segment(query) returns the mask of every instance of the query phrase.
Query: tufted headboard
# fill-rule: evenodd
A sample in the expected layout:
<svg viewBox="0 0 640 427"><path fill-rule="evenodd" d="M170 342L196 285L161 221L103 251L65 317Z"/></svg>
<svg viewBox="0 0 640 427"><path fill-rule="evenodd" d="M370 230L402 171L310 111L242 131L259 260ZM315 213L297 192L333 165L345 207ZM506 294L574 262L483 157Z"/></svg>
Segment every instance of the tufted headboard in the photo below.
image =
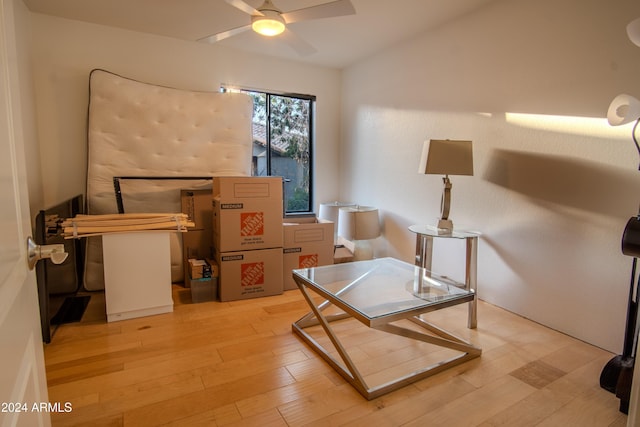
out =
<svg viewBox="0 0 640 427"><path fill-rule="evenodd" d="M198 177L251 175L252 124L252 99L246 94L189 91L159 86L133 80L102 70L93 70L90 74L90 89L88 119L88 150L86 199L88 214L118 213L113 182L113 177L124 176L147 177ZM199 188L212 185L210 180L163 180L137 180L129 182L122 190L125 207L148 212L180 212L179 188ZM86 290L104 289L101 237L88 238L84 282ZM179 233L172 233L172 281L182 280L181 241Z"/></svg>

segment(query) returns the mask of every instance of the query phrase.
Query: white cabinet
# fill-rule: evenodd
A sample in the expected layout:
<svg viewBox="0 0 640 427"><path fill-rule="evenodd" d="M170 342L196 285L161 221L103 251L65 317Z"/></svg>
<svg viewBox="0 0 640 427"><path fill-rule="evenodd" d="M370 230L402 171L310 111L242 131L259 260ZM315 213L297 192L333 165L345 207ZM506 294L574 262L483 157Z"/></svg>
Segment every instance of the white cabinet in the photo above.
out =
<svg viewBox="0 0 640 427"><path fill-rule="evenodd" d="M170 231L148 231L105 234L102 236L103 244L103 255L107 320L109 322L164 313L173 312L173 304L171 287Z"/></svg>

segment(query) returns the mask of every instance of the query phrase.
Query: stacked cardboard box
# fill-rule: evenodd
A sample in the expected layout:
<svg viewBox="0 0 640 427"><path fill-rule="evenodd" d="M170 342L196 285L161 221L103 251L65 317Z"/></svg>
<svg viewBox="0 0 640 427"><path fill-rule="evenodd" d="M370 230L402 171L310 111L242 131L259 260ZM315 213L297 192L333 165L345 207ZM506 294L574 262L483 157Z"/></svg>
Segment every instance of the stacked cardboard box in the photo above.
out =
<svg viewBox="0 0 640 427"><path fill-rule="evenodd" d="M195 226L188 231L182 234L184 279L185 287L190 287L191 283L189 259L202 259L211 258L213 254L213 233L211 195L212 190L181 190L181 203L182 213L185 213L190 221L194 222Z"/></svg>
<svg viewBox="0 0 640 427"><path fill-rule="evenodd" d="M213 239L215 251L215 259L220 269L219 297L221 301L244 299L279 294L283 292L283 262L282 257L283 235L283 202L282 179L278 177L216 177L213 181Z"/></svg>
<svg viewBox="0 0 640 427"><path fill-rule="evenodd" d="M297 286L293 279L292 270L297 269L314 267L333 264L334 258L334 243L333 239L334 233L334 222L323 220L312 217L310 218L303 218L292 221L288 219L284 224L284 242L283 251L284 285L284 290L297 289Z"/></svg>
<svg viewBox="0 0 640 427"><path fill-rule="evenodd" d="M192 258L188 260L189 273L191 278L194 279L207 278L211 277L212 270L211 266L207 261L203 259L198 259Z"/></svg>

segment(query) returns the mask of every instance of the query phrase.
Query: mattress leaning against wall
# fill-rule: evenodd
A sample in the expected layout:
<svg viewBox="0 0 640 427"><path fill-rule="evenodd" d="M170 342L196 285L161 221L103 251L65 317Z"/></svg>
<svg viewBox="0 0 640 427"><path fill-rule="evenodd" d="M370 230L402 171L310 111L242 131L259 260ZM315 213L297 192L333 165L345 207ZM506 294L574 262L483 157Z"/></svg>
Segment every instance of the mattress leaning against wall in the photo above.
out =
<svg viewBox="0 0 640 427"><path fill-rule="evenodd" d="M242 176L251 174L252 122L252 99L247 94L190 91L144 83L103 70L96 69L90 73L89 84L87 184L87 214L118 213L113 183L114 176L159 177L206 176ZM176 212L180 211L179 188L173 187L185 185L178 180L169 180L151 189L137 189L126 195L150 212ZM92 236L87 242L84 285L87 290L104 290L101 238ZM171 251L172 265L172 280L177 281L183 279L180 237L175 233Z"/></svg>

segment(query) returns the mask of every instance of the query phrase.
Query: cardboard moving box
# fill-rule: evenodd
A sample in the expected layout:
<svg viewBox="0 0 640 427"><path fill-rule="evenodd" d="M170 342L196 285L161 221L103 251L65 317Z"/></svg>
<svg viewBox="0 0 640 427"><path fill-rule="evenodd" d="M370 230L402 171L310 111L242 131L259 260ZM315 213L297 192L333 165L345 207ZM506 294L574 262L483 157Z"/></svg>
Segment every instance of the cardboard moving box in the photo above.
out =
<svg viewBox="0 0 640 427"><path fill-rule="evenodd" d="M287 222L283 224L284 237L283 248L283 268L284 290L297 289L297 286L292 276L292 270L333 264L334 237L334 222L313 218L300 219L293 222Z"/></svg>
<svg viewBox="0 0 640 427"><path fill-rule="evenodd" d="M241 251L282 247L283 239L282 231L283 201L282 178L278 177L215 177L213 181L213 233L214 245L217 252Z"/></svg>
<svg viewBox="0 0 640 427"><path fill-rule="evenodd" d="M188 219L194 223L195 227L189 229L186 233L181 233L182 243L182 260L184 275L184 281L185 287L190 287L190 281L188 259L193 258L200 259L211 258L213 254L213 217L211 199L212 190L208 189L206 190L181 190L181 211L188 216Z"/></svg>
<svg viewBox="0 0 640 427"><path fill-rule="evenodd" d="M212 277L212 266L208 262L203 259L190 258L188 261L190 277L193 279L207 278Z"/></svg>
<svg viewBox="0 0 640 427"><path fill-rule="evenodd" d="M219 285L219 296L221 301L226 301L246 299L281 294L283 290L283 273L282 248L216 253L216 261L220 270Z"/></svg>
<svg viewBox="0 0 640 427"><path fill-rule="evenodd" d="M195 230L181 233L182 240L183 258L182 256L185 281L185 287L189 287L189 271L190 267L188 261L190 259L204 259L211 258L213 254L213 238L212 229L208 228L209 229Z"/></svg>
<svg viewBox="0 0 640 427"><path fill-rule="evenodd" d="M212 229L212 207L211 200L212 190L206 189L208 190L181 190L181 212L187 215L189 220L193 222L196 226L189 230L195 230Z"/></svg>

